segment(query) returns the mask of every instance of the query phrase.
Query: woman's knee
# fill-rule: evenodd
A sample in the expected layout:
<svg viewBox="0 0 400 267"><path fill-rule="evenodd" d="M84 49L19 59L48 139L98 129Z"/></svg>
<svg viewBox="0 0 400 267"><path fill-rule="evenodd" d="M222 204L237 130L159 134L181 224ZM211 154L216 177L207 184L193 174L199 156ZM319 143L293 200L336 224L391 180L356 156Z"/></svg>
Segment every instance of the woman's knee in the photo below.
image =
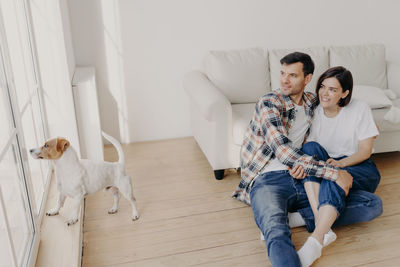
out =
<svg viewBox="0 0 400 267"><path fill-rule="evenodd" d="M379 184L381 177L379 172L376 166L372 160L367 160L360 164L343 168L345 170L353 176L353 189L358 190L362 190L373 193L375 192Z"/></svg>
<svg viewBox="0 0 400 267"><path fill-rule="evenodd" d="M319 159L326 153L324 148L318 143L313 141L309 142L306 142L308 143L304 144L301 150L302 150L302 152L306 154L314 157Z"/></svg>
<svg viewBox="0 0 400 267"><path fill-rule="evenodd" d="M307 142L306 145L305 143L301 149L305 154L311 155L313 154L315 150L319 145L317 142L311 141L312 142Z"/></svg>

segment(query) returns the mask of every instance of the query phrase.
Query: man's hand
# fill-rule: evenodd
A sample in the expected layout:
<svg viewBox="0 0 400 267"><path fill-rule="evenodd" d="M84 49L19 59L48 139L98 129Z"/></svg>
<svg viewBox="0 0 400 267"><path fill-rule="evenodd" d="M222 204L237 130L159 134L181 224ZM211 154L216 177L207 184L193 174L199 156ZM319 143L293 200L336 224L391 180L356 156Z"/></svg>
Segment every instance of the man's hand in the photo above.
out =
<svg viewBox="0 0 400 267"><path fill-rule="evenodd" d="M304 171L304 168L300 165L298 165L293 168L294 169L289 168L290 172L289 172L292 177L296 179L303 179L307 176L306 175Z"/></svg>
<svg viewBox="0 0 400 267"><path fill-rule="evenodd" d="M348 195L349 191L352 186L353 180L353 178L347 171L343 170L339 170L338 177L336 181L336 182L344 191L346 196Z"/></svg>

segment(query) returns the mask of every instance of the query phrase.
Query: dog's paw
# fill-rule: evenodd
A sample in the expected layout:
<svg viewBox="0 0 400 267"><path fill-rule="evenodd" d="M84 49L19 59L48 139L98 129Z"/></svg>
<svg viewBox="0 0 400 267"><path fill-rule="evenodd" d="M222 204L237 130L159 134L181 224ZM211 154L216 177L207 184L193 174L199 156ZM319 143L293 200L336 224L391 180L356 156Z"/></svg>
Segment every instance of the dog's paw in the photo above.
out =
<svg viewBox="0 0 400 267"><path fill-rule="evenodd" d="M138 220L140 216L138 215L140 214L137 214L132 217L132 221L134 221Z"/></svg>
<svg viewBox="0 0 400 267"><path fill-rule="evenodd" d="M59 214L59 211L57 210L50 210L46 212L46 215L49 216L54 216Z"/></svg>
<svg viewBox="0 0 400 267"><path fill-rule="evenodd" d="M78 223L78 219L71 219L67 221L67 225L70 226L76 223L77 221Z"/></svg>
<svg viewBox="0 0 400 267"><path fill-rule="evenodd" d="M108 210L108 214L114 214L118 212L118 209L114 209L112 208Z"/></svg>

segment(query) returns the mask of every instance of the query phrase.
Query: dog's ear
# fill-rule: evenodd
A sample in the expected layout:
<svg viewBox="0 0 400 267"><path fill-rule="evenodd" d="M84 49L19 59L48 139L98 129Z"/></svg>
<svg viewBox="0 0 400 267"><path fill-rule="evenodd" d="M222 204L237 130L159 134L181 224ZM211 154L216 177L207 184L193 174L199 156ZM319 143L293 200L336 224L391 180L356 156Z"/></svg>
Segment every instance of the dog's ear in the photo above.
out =
<svg viewBox="0 0 400 267"><path fill-rule="evenodd" d="M70 142L64 138L58 137L57 140L57 151L63 152L70 146Z"/></svg>

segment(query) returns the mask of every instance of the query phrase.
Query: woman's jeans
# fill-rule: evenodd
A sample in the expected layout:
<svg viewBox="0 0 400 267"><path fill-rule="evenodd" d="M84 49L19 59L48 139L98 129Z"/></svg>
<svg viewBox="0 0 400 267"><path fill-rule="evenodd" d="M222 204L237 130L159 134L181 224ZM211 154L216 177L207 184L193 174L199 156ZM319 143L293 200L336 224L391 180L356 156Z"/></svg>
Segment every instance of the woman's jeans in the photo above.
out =
<svg viewBox="0 0 400 267"><path fill-rule="evenodd" d="M276 171L262 174L257 177L250 193L251 205L256 223L265 237L265 241L269 258L273 266L301 266L296 250L291 240L291 232L288 223L288 212L299 211L302 216L305 220L307 229L311 233L314 229L314 217L302 182L291 177L288 171ZM353 188L345 200L345 206L343 211L333 226L335 226L369 221L379 216L382 212L382 202L380 198L372 193L366 191Z"/></svg>
<svg viewBox="0 0 400 267"><path fill-rule="evenodd" d="M356 165L342 168L352 175L353 179L353 184L350 190L363 190L369 192L374 193L380 181L380 175L375 163L370 159L368 159ZM313 176L310 176L300 181L304 182L311 181L316 182L321 184L319 194L319 207L326 205L330 205L336 208L339 216L343 212L345 205L345 200L346 198L344 190L335 182ZM309 142L304 145L302 149L304 153L312 156L317 160L327 161L330 157L324 148L316 142ZM345 158L345 157L335 158L335 160L339 160Z"/></svg>

